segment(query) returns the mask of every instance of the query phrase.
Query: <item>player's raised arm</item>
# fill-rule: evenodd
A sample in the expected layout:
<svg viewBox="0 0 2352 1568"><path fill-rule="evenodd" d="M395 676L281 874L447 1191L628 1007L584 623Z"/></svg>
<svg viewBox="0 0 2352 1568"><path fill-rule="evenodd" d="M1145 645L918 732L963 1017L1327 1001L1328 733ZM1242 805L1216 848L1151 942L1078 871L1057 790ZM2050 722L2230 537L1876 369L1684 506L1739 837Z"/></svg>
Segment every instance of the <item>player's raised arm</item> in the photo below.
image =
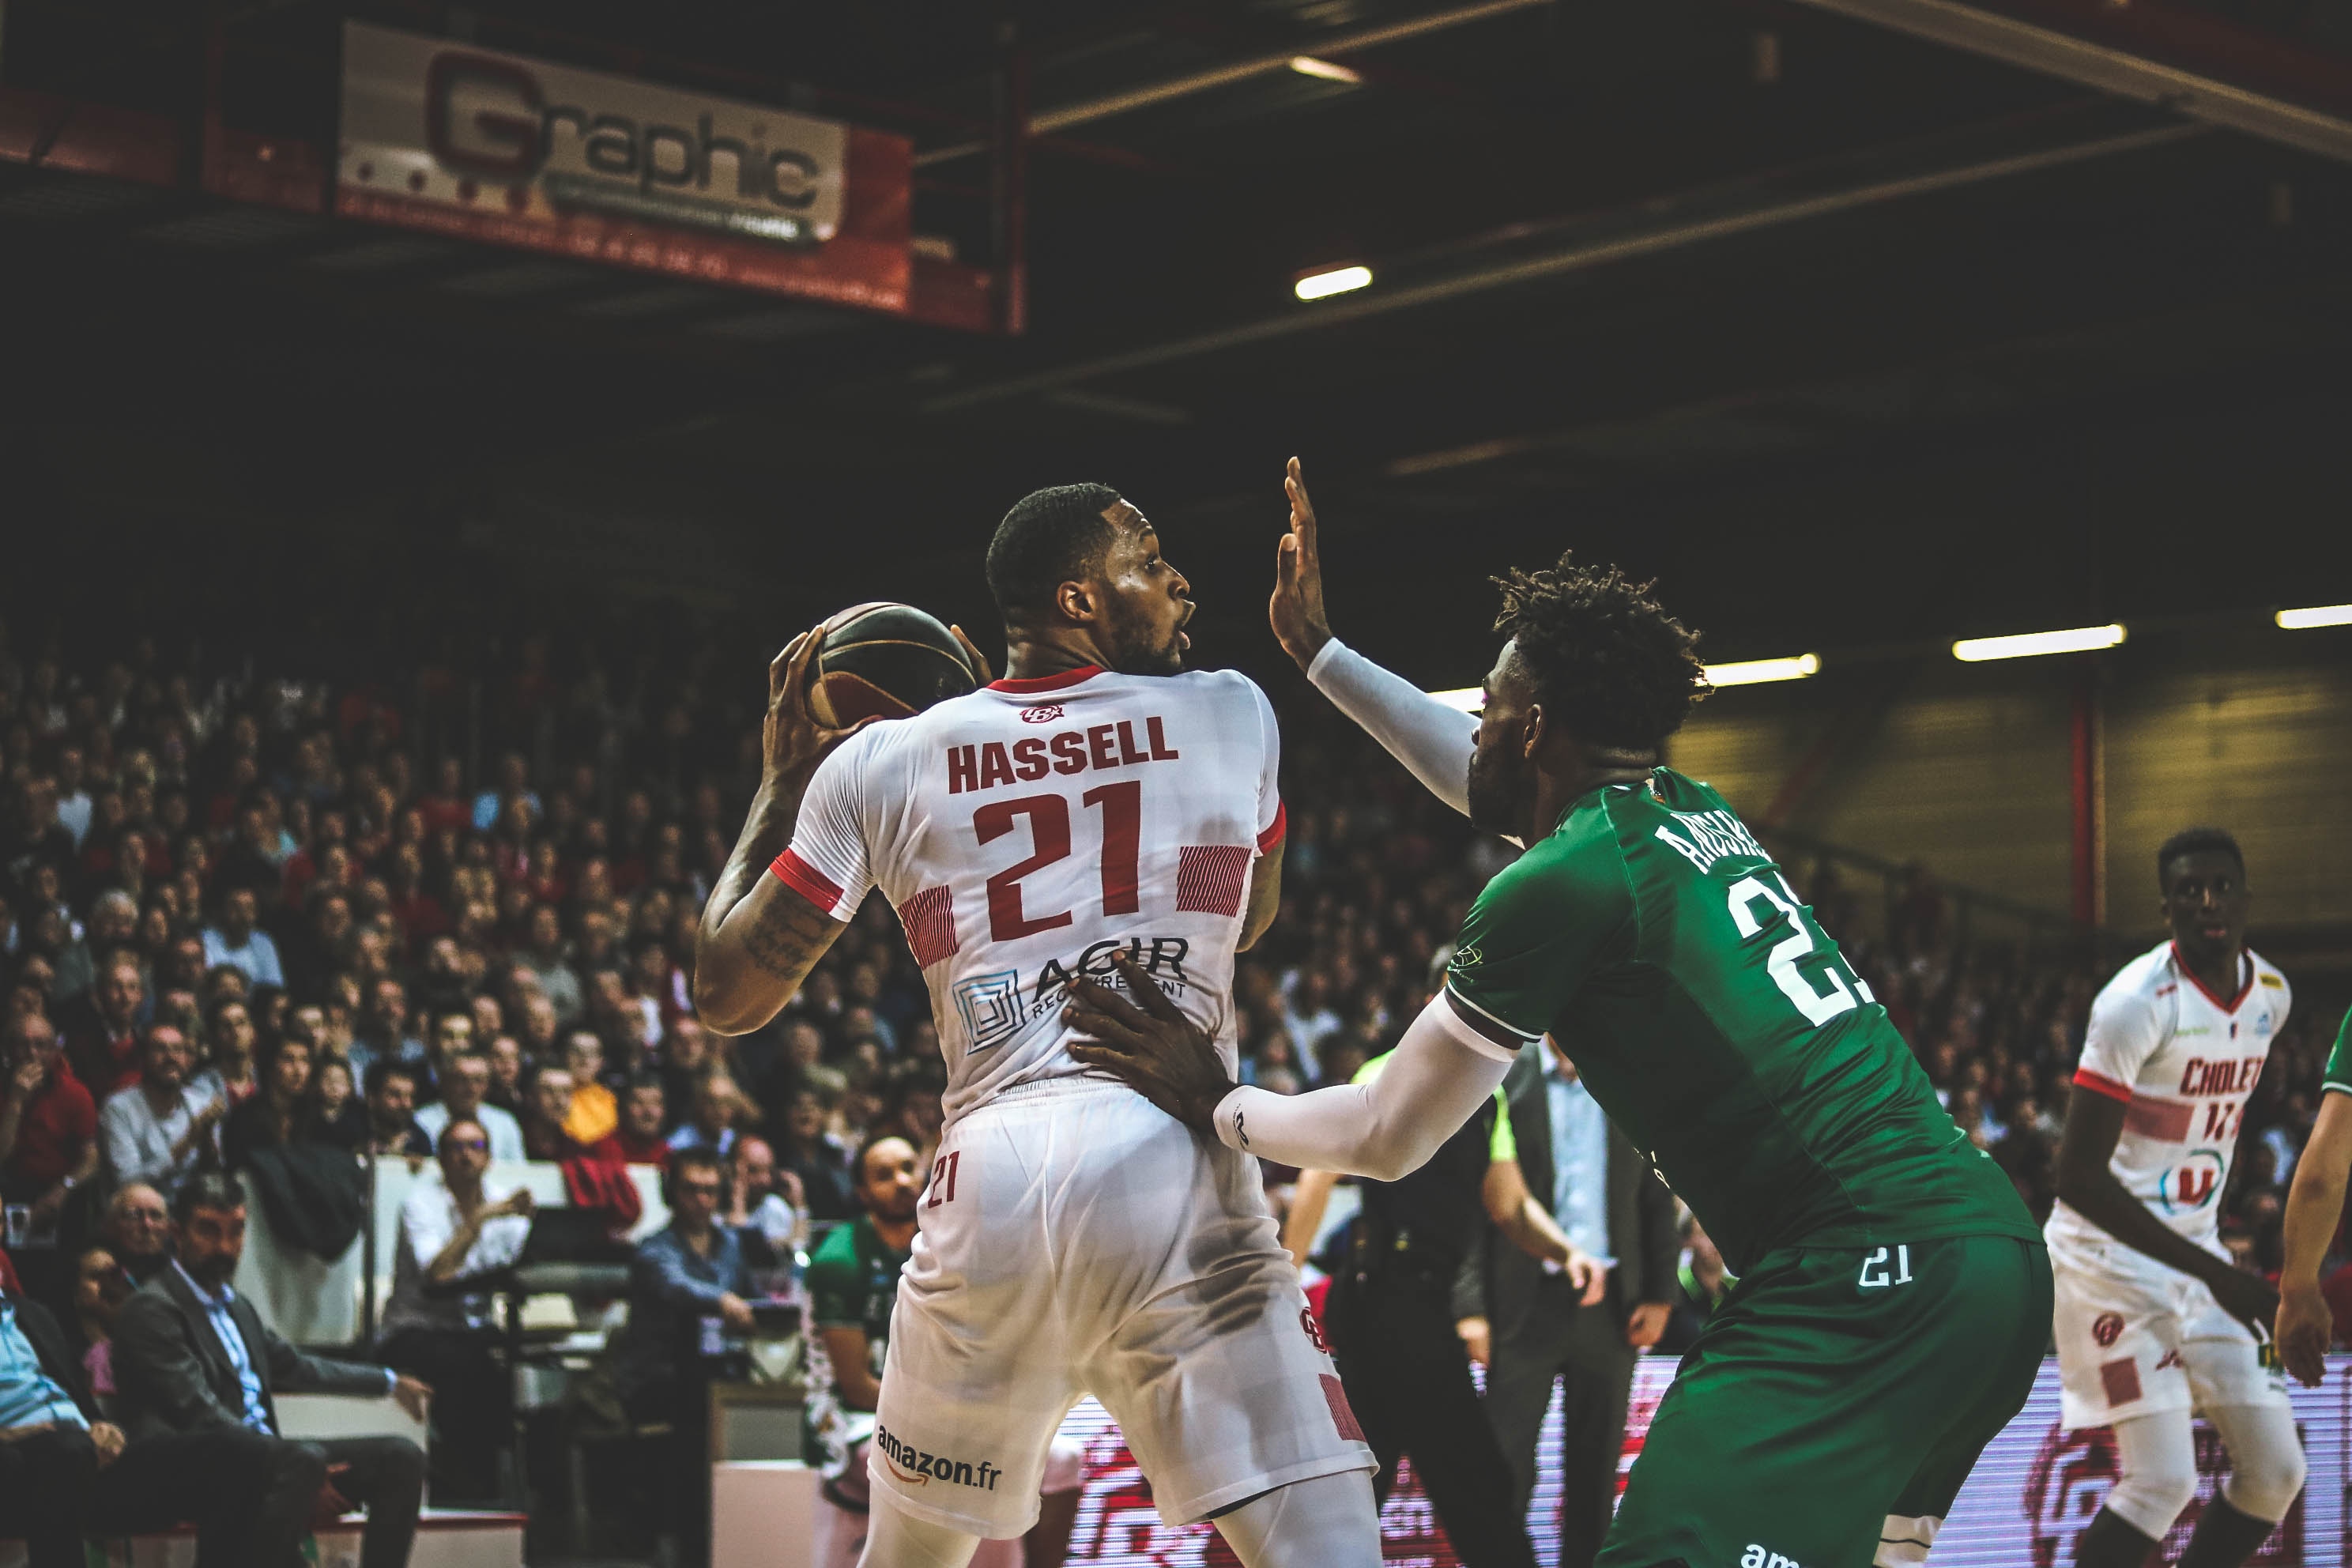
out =
<svg viewBox="0 0 2352 1568"><path fill-rule="evenodd" d="M789 1000L846 925L770 870L789 844L810 782L825 754L862 726L828 730L810 717L805 697L810 670L821 629L797 637L770 665L771 695L762 732L763 776L740 837L706 905L698 936L692 996L702 1023L722 1035L743 1035L766 1024Z"/></svg>
<svg viewBox="0 0 2352 1568"><path fill-rule="evenodd" d="M1468 767L1477 727L1476 719L1444 703L1346 647L1331 634L1325 610L1319 552L1319 525L1297 458L1289 459L1285 484L1290 509L1290 527L1278 546L1276 584L1268 606L1271 626L1284 648L1321 691L1402 763L1440 800L1466 816Z"/></svg>

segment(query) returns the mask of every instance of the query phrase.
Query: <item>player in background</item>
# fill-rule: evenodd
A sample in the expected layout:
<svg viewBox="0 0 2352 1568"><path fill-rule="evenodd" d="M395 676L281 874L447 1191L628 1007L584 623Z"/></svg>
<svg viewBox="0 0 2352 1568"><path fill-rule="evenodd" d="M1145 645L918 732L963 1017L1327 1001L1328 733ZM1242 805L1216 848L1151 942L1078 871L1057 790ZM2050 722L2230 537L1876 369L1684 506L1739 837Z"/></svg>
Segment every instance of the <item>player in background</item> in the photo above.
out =
<svg viewBox="0 0 2352 1568"><path fill-rule="evenodd" d="M1073 1058L1061 1004L1075 977L1113 976L1208 1032L1234 1062L1234 955L1262 934L1277 909L1284 815L1276 786L1279 739L1265 696L1238 673L1183 669L1192 593L1139 510L1103 486L1067 486L1032 494L1009 511L988 549L987 582L1005 620L1010 677L912 717L845 734L818 729L803 705L814 637L803 637L772 667L764 784L704 914L694 990L705 1023L730 1035L761 1026L782 1007L875 886L893 903L926 978L949 1078L945 1125L893 1316L872 1448L868 1563L875 1568L962 1568L981 1540L1022 1536L1034 1522L1048 1447L1071 1405L1092 1392L1119 1424L1171 1524L1213 1518L1246 1568L1375 1567L1381 1556L1370 1476L1374 1463L1317 1338L1294 1265L1279 1243L1255 1159L1195 1139L1120 1083Z"/></svg>
<svg viewBox="0 0 2352 1568"><path fill-rule="evenodd" d="M2347 1178L2352 1173L2352 1012L2347 1012L2325 1069L2321 1107L2312 1133L2297 1163L2284 1221L2284 1262L2275 1340L2287 1371L2308 1387L2323 1382L2326 1354L2335 1337L2332 1309L2322 1292L2320 1269L2343 1217Z"/></svg>
<svg viewBox="0 0 2352 1568"><path fill-rule="evenodd" d="M1287 1099L1234 1086L1201 1031L1145 995L1150 1013L1091 982L1076 988L1075 1020L1094 1042L1079 1054L1124 1075L1189 1126L1283 1163L1390 1177L1421 1161L1489 1095L1519 1049L1549 1031L1571 1041L1587 1089L1700 1218L1740 1282L1690 1352L1657 1412L1598 1562L1604 1568L1920 1563L1980 1449L2021 1408L2039 1368L2050 1325L2050 1271L2042 1238L2008 1181L1951 1123L1902 1037L1718 795L1659 763L1661 746L1706 689L1693 636L1620 573L1573 564L1502 578L1504 646L1485 683L1483 712L1468 719L1339 644L1323 613L1317 523L1294 459L1272 617L1278 638L1320 689L1476 826L1517 838L1528 851L1490 882L1466 919L1444 989L1407 1029L1379 1080Z"/></svg>
<svg viewBox="0 0 2352 1568"><path fill-rule="evenodd" d="M915 1145L893 1132L868 1136L852 1163L858 1216L834 1228L810 1262L806 1279L813 1325L824 1353L810 1393L807 1413L813 1456L824 1468L823 1496L831 1507L817 1562L825 1568L855 1568L864 1548L870 1494L866 1470L887 1360L890 1317L914 1236L922 1185ZM1084 1445L1057 1436L1045 1468L1038 1522L1021 1539L985 1542L973 1557L973 1568L1063 1568L1084 1479Z"/></svg>
<svg viewBox="0 0 2352 1568"><path fill-rule="evenodd" d="M2218 1215L2248 1100L2291 1005L2285 979L2244 945L2249 893L2242 854L2227 832L2196 827L2168 838L2156 858L2168 941L2126 964L2095 999L2059 1153L2058 1200L2046 1227L2056 1279L2055 1331L2065 1427L2113 1426L2120 1474L2115 1488L2075 1546L2080 1568L2139 1568L2198 1491L2192 1409L2219 1431L2233 1466L2220 1495L2207 1504L2180 1561L2183 1568L2237 1568L2283 1520L2303 1484L2305 1465L2281 1373L2266 1361L2257 1337L2279 1307L2269 1283L2235 1267L2219 1239Z"/></svg>

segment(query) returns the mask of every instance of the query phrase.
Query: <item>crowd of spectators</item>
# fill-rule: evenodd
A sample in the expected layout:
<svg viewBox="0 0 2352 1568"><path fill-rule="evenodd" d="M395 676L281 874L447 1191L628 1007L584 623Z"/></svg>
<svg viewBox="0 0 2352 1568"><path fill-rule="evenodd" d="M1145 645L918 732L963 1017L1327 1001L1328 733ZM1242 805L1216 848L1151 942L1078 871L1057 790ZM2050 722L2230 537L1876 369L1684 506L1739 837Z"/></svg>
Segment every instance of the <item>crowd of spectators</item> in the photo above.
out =
<svg viewBox="0 0 2352 1568"><path fill-rule="evenodd" d="M852 1214L849 1151L885 1129L934 1149L944 1079L924 986L887 906L872 900L774 1024L732 1040L704 1030L688 997L698 918L756 777L757 709L710 695L759 682L730 680L714 647L614 679L585 647L568 665L535 637L503 665L456 671L446 660L331 682L304 668L215 674L140 640L82 661L0 629L0 1187L9 1206L8 1249L67 1312L81 1241L98 1237L107 1191L133 1181L164 1195L205 1164L237 1170L263 1149L309 1142L423 1159L453 1122L479 1127L491 1158L652 1160L691 1146L729 1162L730 1213L776 1206L824 1222ZM1276 1091L1343 1081L1394 1040L1419 1005L1430 961L1509 848L1477 837L1303 689L1282 689L1290 829L1281 917L1235 977L1244 1078ZM1951 1111L2044 1215L2053 1198L2054 1148L2091 996L2124 952L2024 952L2016 942L1957 941L1950 903L1924 875L1895 900L1864 899L1831 861L1792 858L1790 872L1910 1042ZM2237 1244L2273 1264L2283 1191L2312 1119L2330 1024L2298 1010L2255 1099L2226 1219Z"/></svg>

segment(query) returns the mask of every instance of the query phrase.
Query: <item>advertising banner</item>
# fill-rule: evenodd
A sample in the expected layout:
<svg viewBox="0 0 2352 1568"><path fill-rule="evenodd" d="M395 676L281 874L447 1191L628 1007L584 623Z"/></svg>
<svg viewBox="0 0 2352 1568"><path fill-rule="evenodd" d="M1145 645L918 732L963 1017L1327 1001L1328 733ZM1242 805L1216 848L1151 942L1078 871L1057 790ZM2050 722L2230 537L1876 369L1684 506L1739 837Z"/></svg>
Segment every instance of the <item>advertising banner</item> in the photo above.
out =
<svg viewBox="0 0 2352 1568"><path fill-rule="evenodd" d="M1931 1568L2068 1568L2077 1542L2116 1479L2113 1437L2106 1428L2061 1431L2057 1364L2047 1360L2026 1407L1983 1455L1930 1555ZM1069 1561L1136 1568L1234 1564L1234 1557L1207 1524L1171 1530L1152 1511L1149 1487L1108 1414L1089 1399L1074 1411L1063 1430L1087 1443L1087 1477ZM2347 1492L2352 1487L2352 1355L2336 1355L2320 1389L2293 1391L2309 1466L2305 1490L2279 1529L2252 1560L2258 1568L2352 1568L2346 1530ZM1456 1568L1458 1562L1409 1467L1381 1515L1386 1559L1395 1568ZM1543 1426L1528 1530L1542 1568L1557 1568L1559 1429L1557 1400ZM1676 1371L1674 1358L1650 1356L1637 1364L1621 1476L1638 1456L1652 1415ZM2176 1561L2205 1502L2214 1496L2229 1465L2217 1436L2201 1421L2197 1426L2200 1491L2165 1544L2164 1561Z"/></svg>
<svg viewBox="0 0 2352 1568"><path fill-rule="evenodd" d="M614 265L903 313L911 268L908 224L912 147L903 139L821 118L346 21L335 204L341 215Z"/></svg>

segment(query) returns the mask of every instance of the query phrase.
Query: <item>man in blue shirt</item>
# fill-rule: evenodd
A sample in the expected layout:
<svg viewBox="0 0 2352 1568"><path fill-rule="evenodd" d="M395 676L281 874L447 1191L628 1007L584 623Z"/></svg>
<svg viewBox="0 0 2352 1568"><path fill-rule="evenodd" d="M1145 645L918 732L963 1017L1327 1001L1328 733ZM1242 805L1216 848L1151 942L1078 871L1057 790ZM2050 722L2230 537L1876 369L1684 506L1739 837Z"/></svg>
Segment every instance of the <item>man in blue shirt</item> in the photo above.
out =
<svg viewBox="0 0 2352 1568"><path fill-rule="evenodd" d="M0 1291L0 1537L24 1538L31 1568L81 1568L84 1535L116 1536L167 1531L185 1520L197 1523L197 1568L237 1568L284 1562L299 1546L299 1535L268 1538L256 1517L270 1459L266 1444L248 1433L174 1434L130 1442L121 1428L101 1418L84 1374L52 1315L29 1298Z"/></svg>
<svg viewBox="0 0 2352 1568"><path fill-rule="evenodd" d="M175 1260L127 1300L117 1316L112 1363L127 1426L135 1438L165 1433L250 1431L269 1447L270 1480L256 1512L274 1530L306 1526L320 1488L331 1474L337 1493L368 1510L361 1557L362 1568L404 1568L424 1494L425 1455L415 1443L401 1437L362 1437L296 1442L285 1439L276 1414L274 1389L393 1397L421 1421L431 1391L422 1383L379 1366L308 1356L270 1330L229 1285L242 1255L247 1217L246 1195L235 1177L207 1171L188 1179L173 1203Z"/></svg>

